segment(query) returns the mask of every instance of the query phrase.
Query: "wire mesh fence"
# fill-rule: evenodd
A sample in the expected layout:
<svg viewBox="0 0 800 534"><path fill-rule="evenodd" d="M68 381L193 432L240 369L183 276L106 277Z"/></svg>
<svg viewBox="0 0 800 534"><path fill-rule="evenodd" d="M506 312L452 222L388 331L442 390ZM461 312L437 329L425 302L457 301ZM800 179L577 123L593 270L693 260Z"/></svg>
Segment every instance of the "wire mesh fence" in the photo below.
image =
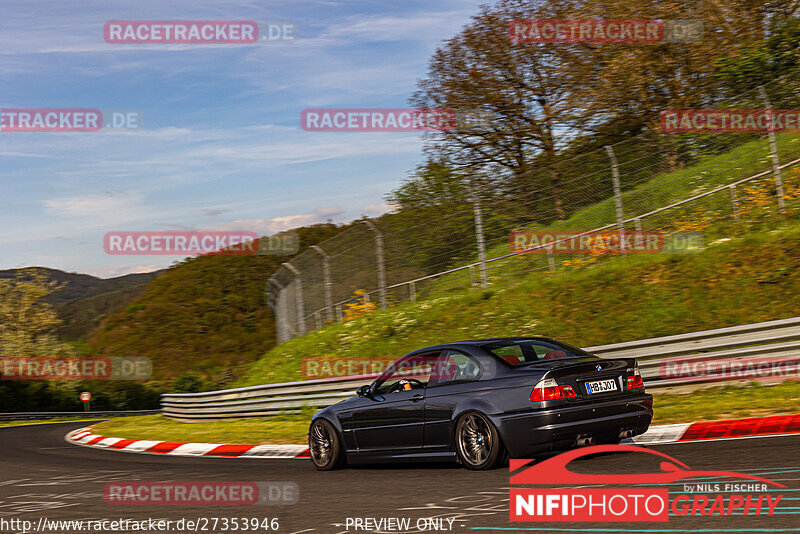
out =
<svg viewBox="0 0 800 534"><path fill-rule="evenodd" d="M763 126L741 133L696 132L667 134L655 127L633 138L499 180L477 173L464 175L462 197L355 223L339 234L297 255L278 269L267 283L268 302L275 314L279 343L333 322L339 322L399 303L466 287L487 287L499 281L583 268L610 258L645 253L692 253L709 243L780 223L800 201L800 129ZM800 79L788 76L715 105L716 110L762 110L795 110L800 108Z"/></svg>

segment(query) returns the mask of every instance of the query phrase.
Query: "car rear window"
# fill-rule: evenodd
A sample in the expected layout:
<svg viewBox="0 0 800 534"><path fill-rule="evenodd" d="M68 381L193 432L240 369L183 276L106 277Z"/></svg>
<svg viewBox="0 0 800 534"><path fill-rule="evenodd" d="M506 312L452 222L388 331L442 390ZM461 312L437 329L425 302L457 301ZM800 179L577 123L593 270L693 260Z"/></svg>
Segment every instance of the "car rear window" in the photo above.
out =
<svg viewBox="0 0 800 534"><path fill-rule="evenodd" d="M511 340L492 342L481 347L511 365L522 365L536 361L545 360L583 357L591 354L577 348L561 343L556 343L535 339L528 339L524 340Z"/></svg>

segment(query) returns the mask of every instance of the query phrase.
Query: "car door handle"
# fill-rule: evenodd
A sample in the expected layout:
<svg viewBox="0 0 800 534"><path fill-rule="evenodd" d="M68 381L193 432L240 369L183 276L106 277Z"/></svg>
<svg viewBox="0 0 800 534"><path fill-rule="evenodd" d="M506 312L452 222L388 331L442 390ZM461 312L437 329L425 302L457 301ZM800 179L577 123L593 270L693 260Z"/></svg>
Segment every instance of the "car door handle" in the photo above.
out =
<svg viewBox="0 0 800 534"><path fill-rule="evenodd" d="M420 394L416 394L411 399L413 402L417 402L422 400L424 399L424 395Z"/></svg>

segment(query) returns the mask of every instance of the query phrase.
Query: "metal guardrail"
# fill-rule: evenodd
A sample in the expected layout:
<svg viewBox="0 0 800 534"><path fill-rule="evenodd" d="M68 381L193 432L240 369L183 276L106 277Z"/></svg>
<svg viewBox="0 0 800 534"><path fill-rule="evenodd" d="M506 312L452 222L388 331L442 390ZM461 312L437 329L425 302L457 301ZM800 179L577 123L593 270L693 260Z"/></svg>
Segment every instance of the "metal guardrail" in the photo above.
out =
<svg viewBox="0 0 800 534"><path fill-rule="evenodd" d="M0 413L0 421L35 420L65 418L103 418L142 415L152 415L161 413L161 410L139 410L137 411L111 411L69 412L22 412Z"/></svg>
<svg viewBox="0 0 800 534"><path fill-rule="evenodd" d="M352 396L358 386L371 383L377 375L361 375L346 377L271 384L208 392L181 394L162 394L161 399L162 414L176 419L185 420L273 416L283 413L296 413L307 407L325 407Z"/></svg>
<svg viewBox="0 0 800 534"><path fill-rule="evenodd" d="M604 358L636 357L647 387L651 389L678 386L699 386L710 382L765 379L781 380L785 375L774 374L775 364L780 364L779 370L793 372L797 378L800 368L800 317L787 319L586 348L586 350ZM181 394L163 394L161 398L162 414L179 420L192 421L272 416L284 413L296 413L307 407L324 407L354 395L354 391L358 386L370 383L377 375L360 375L347 377L272 384L208 392ZM727 373L696 373L683 377L679 371L674 378L664 371L670 366L687 366L690 371L700 365L705 372L716 365L717 371L727 365ZM766 363L773 367L765 373L755 366ZM748 365L752 366L753 373L742 375Z"/></svg>

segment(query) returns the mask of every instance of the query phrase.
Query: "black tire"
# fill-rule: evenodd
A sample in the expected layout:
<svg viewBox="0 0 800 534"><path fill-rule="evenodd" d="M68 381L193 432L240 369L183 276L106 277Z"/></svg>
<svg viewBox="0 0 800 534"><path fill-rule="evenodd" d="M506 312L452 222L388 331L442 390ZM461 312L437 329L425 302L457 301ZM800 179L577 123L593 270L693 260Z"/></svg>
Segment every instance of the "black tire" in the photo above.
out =
<svg viewBox="0 0 800 534"><path fill-rule="evenodd" d="M456 452L460 463L469 470L484 470L496 468L506 461L507 457L506 450L495 427L487 417L477 412L468 412L458 419L455 430L455 440Z"/></svg>
<svg viewBox="0 0 800 534"><path fill-rule="evenodd" d="M337 469L343 465L343 453L341 441L333 425L324 419L316 419L310 426L308 438L309 452L313 464L318 470L325 471Z"/></svg>

